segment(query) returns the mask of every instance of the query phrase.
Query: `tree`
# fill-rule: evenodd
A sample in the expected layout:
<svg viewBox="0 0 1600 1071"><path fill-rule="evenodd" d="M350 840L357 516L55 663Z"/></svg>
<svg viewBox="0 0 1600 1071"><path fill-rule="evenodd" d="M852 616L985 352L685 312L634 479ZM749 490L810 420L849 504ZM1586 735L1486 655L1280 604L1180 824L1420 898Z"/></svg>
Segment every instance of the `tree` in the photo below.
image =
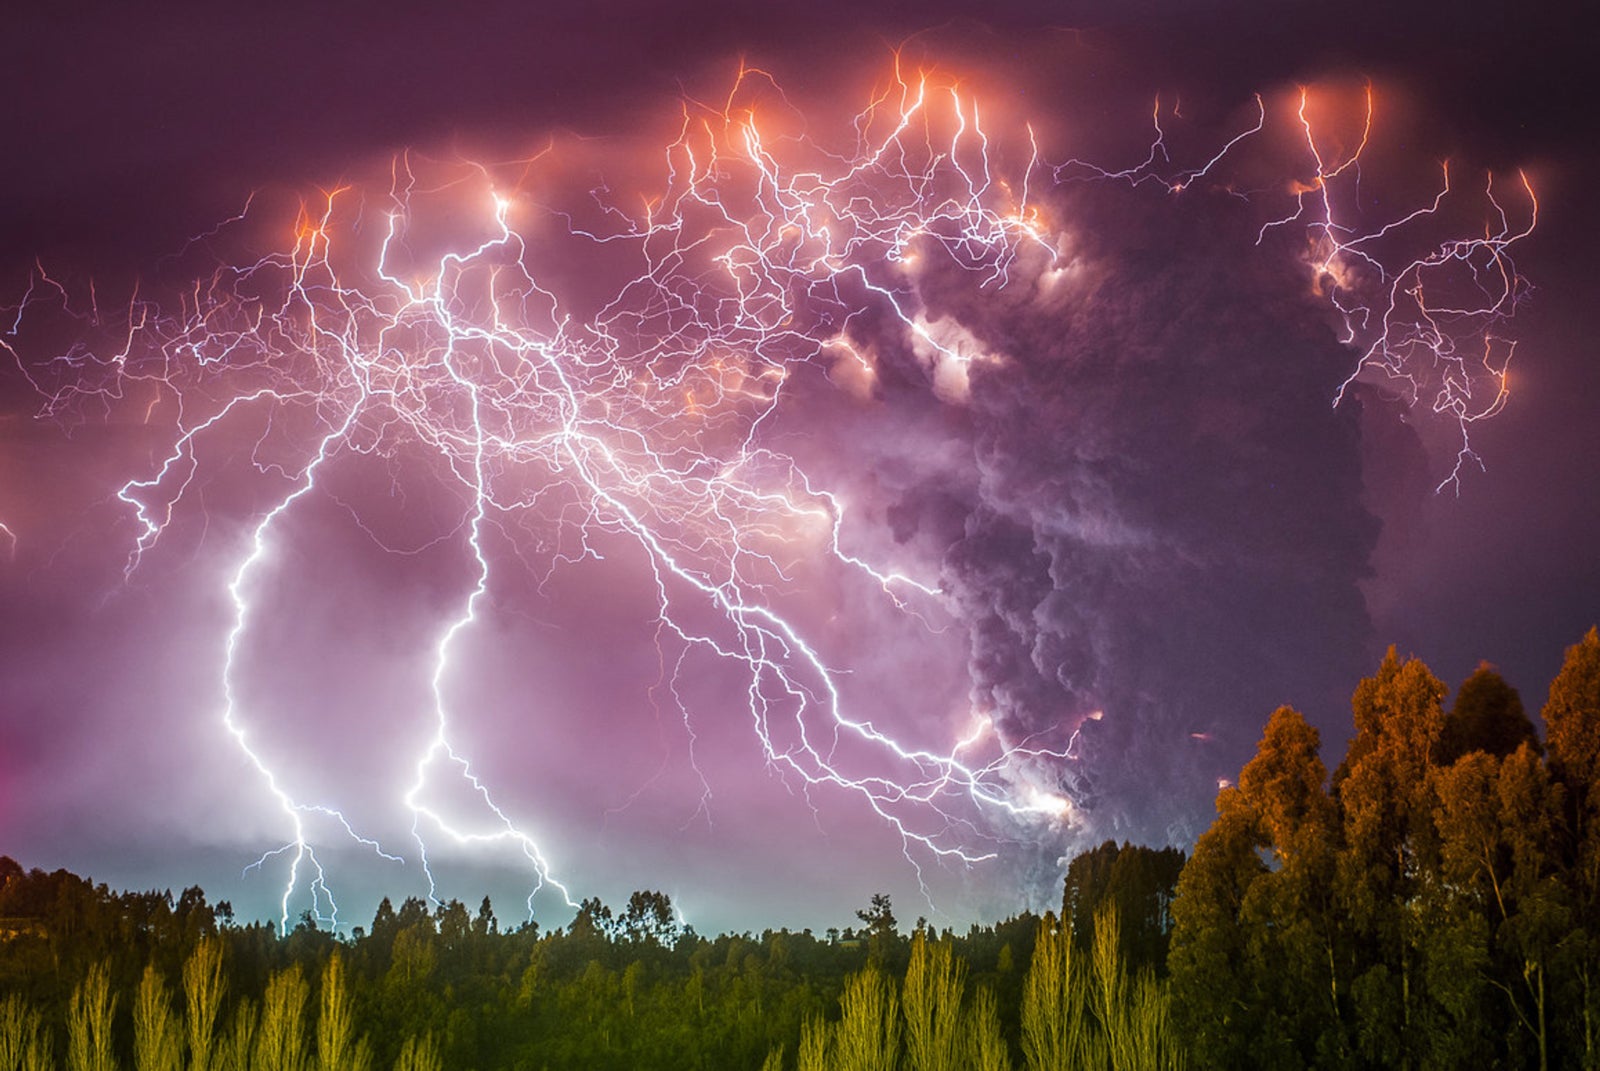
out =
<svg viewBox="0 0 1600 1071"><path fill-rule="evenodd" d="M1071 929L1048 912L1038 925L1031 964L1024 980L1021 1019L1022 1048L1029 1071L1067 1071L1080 1065L1086 1053L1086 1015L1087 983L1082 966L1081 954L1074 945Z"/></svg>
<svg viewBox="0 0 1600 1071"><path fill-rule="evenodd" d="M976 1071L1012 1071L1011 1053L1002 1030L993 989L983 985L976 992L965 1019L967 1066Z"/></svg>
<svg viewBox="0 0 1600 1071"><path fill-rule="evenodd" d="M415 1029L418 1024L433 1021L432 1016L439 1003L441 986L432 982L439 960L438 939L432 920L426 917L408 924L402 922L406 912L402 911L399 928L390 947L390 964L380 988L385 1024L397 1036L403 1030Z"/></svg>
<svg viewBox="0 0 1600 1071"><path fill-rule="evenodd" d="M1600 630L1592 627L1579 643L1568 649L1561 669L1551 685L1547 702L1543 710L1551 767L1557 778L1567 784L1576 801L1593 813L1600 801L1593 798L1600 783Z"/></svg>
<svg viewBox="0 0 1600 1071"><path fill-rule="evenodd" d="M856 915L867 927L869 953L872 961L880 966L886 965L897 936L897 921L893 913L889 894L877 893L871 897L870 906L866 909L856 911Z"/></svg>
<svg viewBox="0 0 1600 1071"><path fill-rule="evenodd" d="M225 989L223 973L223 943L217 936L206 936L198 942L183 969L183 984L185 1000L184 1029L189 1051L189 1071L211 1071L215 1057L218 1018Z"/></svg>
<svg viewBox="0 0 1600 1071"><path fill-rule="evenodd" d="M153 963L145 968L134 1002L134 1066L137 1071L179 1071L182 1065L182 1050L183 1032L178 1017L173 1013L168 988Z"/></svg>
<svg viewBox="0 0 1600 1071"><path fill-rule="evenodd" d="M1452 766L1436 771L1438 803L1434 811L1441 840L1441 880L1427 884L1419 897L1426 926L1420 949L1430 991L1451 1029L1443 1033L1454 1053L1438 1052L1462 1062L1486 1063L1484 1050L1491 1044L1489 1035L1513 1029L1500 1015L1491 985L1496 976L1492 964L1493 927L1506 919L1510 860L1504 856L1501 823L1497 810L1499 762L1488 752L1478 751L1461 756Z"/></svg>
<svg viewBox="0 0 1600 1071"><path fill-rule="evenodd" d="M597 898L587 898L582 901L572 922L568 927L568 932L571 937L583 941L610 940L614 928L613 913L611 909Z"/></svg>
<svg viewBox="0 0 1600 1071"><path fill-rule="evenodd" d="M347 985L343 957L336 950L328 959L321 981L320 1008L317 1025L317 1071L368 1071L372 1062L370 1049L366 1039L357 1034L351 997Z"/></svg>
<svg viewBox="0 0 1600 1071"><path fill-rule="evenodd" d="M1484 666L1464 685L1449 716L1442 712L1443 685L1419 662L1388 654L1377 673L1357 687L1351 706L1358 731L1328 790L1315 730L1290 709L1276 711L1237 786L1218 794L1218 818L1200 839L1180 878L1170 965L1179 1018L1198 1066L1406 1068L1595 1066L1597 944L1585 926L1600 904L1585 875L1583 839L1600 826L1571 796L1589 788L1600 744L1600 640L1593 633L1570 654L1546 710L1552 738L1547 763L1513 690ZM1111 1063L1122 1064L1118 1009L1138 1006L1137 980L1130 991L1101 959L1096 941L1094 1016L1112 1032Z"/></svg>
<svg viewBox="0 0 1600 1071"><path fill-rule="evenodd" d="M305 1071L307 1062L305 1048L304 1011L309 989L298 964L271 976L264 992L261 1016L253 1049L253 1071Z"/></svg>
<svg viewBox="0 0 1600 1071"><path fill-rule="evenodd" d="M394 1071L441 1071L443 1064L438 1048L431 1034L425 1034L420 1037L414 1036L407 1037L401 1048L394 1066Z"/></svg>
<svg viewBox="0 0 1600 1071"><path fill-rule="evenodd" d="M224 1071L252 1071L259 1020L259 1010L254 1000L246 999L238 1003L219 1050L218 1066Z"/></svg>
<svg viewBox="0 0 1600 1071"><path fill-rule="evenodd" d="M797 1071L834 1071L833 1053L834 1049L834 1029L818 1014L807 1019L802 1026L797 1053Z"/></svg>
<svg viewBox="0 0 1600 1071"><path fill-rule="evenodd" d="M671 900L665 893L651 891L635 891L630 897L628 904L617 923L621 936L629 942L669 948L677 941L681 931Z"/></svg>
<svg viewBox="0 0 1600 1071"><path fill-rule="evenodd" d="M1190 859L1182 871L1173 908L1174 926L1168 966L1176 999L1180 1033L1188 1038L1193 1062L1202 1069L1253 1066L1253 1054L1260 1031L1260 1003L1249 957L1249 934L1242 920L1247 896L1268 869L1257 851L1262 842L1259 818L1241 788L1224 785L1217 797L1218 817L1198 839Z"/></svg>
<svg viewBox="0 0 1600 1071"><path fill-rule="evenodd" d="M1241 901L1238 919L1245 932L1245 957L1252 975L1256 1030L1253 1046L1264 1066L1343 1061L1349 1057L1348 1016L1351 946L1334 892L1341 833L1337 803L1328 792L1326 768L1320 756L1320 733L1291 707L1281 707L1271 715L1256 754L1239 774L1239 795L1253 819L1257 851L1267 866L1252 879Z"/></svg>
<svg viewBox="0 0 1600 1071"><path fill-rule="evenodd" d="M473 928L474 935L480 938L495 935L499 933L498 921L495 916L489 895L485 895L482 900L477 914L474 919Z"/></svg>
<svg viewBox="0 0 1600 1071"><path fill-rule="evenodd" d="M962 998L965 986L966 964L955 958L950 943L941 941L930 944L925 929L918 929L913 937L908 968L903 982L901 1004L904 1013L907 1061L912 1071L956 1071L963 1063L960 1031Z"/></svg>
<svg viewBox="0 0 1600 1071"><path fill-rule="evenodd" d="M1069 862L1063 888L1062 916L1083 945L1092 933L1094 916L1103 904L1114 904L1121 920L1121 953L1132 970L1147 966L1164 971L1172 926L1171 906L1186 855L1176 847L1154 848L1109 840L1076 856Z"/></svg>
<svg viewBox="0 0 1600 1071"><path fill-rule="evenodd" d="M1564 849L1564 882L1575 918L1582 920L1600 919L1600 631L1592 627L1579 642L1567 649L1561 670L1551 684L1543 713L1550 774L1565 790L1564 820L1569 830ZM1600 936L1591 920L1587 926L1577 926L1565 941L1562 956L1572 977L1576 1050L1585 1068L1600 1068Z"/></svg>
<svg viewBox="0 0 1600 1071"><path fill-rule="evenodd" d="M1089 967L1089 1004L1100 1030L1091 1047L1093 1065L1107 1065L1114 1071L1165 1071L1183 1066L1184 1059L1169 1027L1170 999L1167 986L1156 979L1152 968L1143 967L1131 979L1121 952L1120 925L1115 904L1107 903L1096 913Z"/></svg>
<svg viewBox="0 0 1600 1071"><path fill-rule="evenodd" d="M1465 754L1483 752L1498 758L1508 756L1525 742L1540 750L1536 729L1526 713L1519 695L1486 661L1459 688L1452 710L1446 715L1435 756L1436 765L1449 766Z"/></svg>
<svg viewBox="0 0 1600 1071"><path fill-rule="evenodd" d="M50 1036L44 1026L42 1015L15 992L0 1002L0 1071L53 1071L55 1065L51 1057ZM3 864L11 860L0 858L0 884L5 880Z"/></svg>
<svg viewBox="0 0 1600 1071"><path fill-rule="evenodd" d="M841 1018L834 1030L832 1067L838 1071L894 1071L899 1058L899 1010L895 992L888 980L875 966L870 965L848 979L840 1000Z"/></svg>
<svg viewBox="0 0 1600 1071"><path fill-rule="evenodd" d="M1336 864L1334 886L1337 908L1348 926L1352 959L1352 1021L1360 1026L1356 1042L1364 1058L1385 1067L1409 1068L1420 1060L1419 1044L1442 1027L1426 1018L1430 1000L1417 955L1425 931L1415 905L1424 875L1438 871L1438 844L1433 825L1434 783L1430 775L1444 723L1442 701L1446 688L1419 659L1399 660L1391 647L1376 675L1360 682L1351 701L1357 732L1333 781L1343 819L1342 844Z"/></svg>
<svg viewBox="0 0 1600 1071"><path fill-rule="evenodd" d="M117 999L111 992L109 962L95 964L73 993L68 1010L68 1071L117 1071L112 1034Z"/></svg>

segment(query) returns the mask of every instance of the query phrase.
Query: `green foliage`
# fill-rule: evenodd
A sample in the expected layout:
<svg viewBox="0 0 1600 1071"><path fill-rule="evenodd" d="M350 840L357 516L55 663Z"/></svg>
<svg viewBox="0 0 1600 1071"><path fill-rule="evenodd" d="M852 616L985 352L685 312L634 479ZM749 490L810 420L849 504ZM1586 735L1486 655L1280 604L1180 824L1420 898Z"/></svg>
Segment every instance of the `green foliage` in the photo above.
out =
<svg viewBox="0 0 1600 1071"><path fill-rule="evenodd" d="M805 1021L802 1028L797 1053L797 1071L833 1071L833 1030L819 1015Z"/></svg>
<svg viewBox="0 0 1600 1071"><path fill-rule="evenodd" d="M1181 876L1174 908L1175 923L1168 966L1176 999L1180 1032L1188 1038L1200 1067L1251 1067L1252 1050L1258 1047L1263 1002L1259 975L1249 962L1257 948L1244 909L1246 899L1267 869L1257 852L1258 823L1240 788L1226 787L1218 795L1219 818L1202 834Z"/></svg>
<svg viewBox="0 0 1600 1071"><path fill-rule="evenodd" d="M102 962L91 969L75 990L67 1014L68 1042L68 1071L116 1071L118 1066L113 1043L113 1018L117 1000L111 989L109 964Z"/></svg>
<svg viewBox="0 0 1600 1071"><path fill-rule="evenodd" d="M322 974L320 997L320 1010L317 1023L317 1071L369 1071L372 1063L371 1053L366 1039L358 1035L352 999L348 989L343 958L337 950L329 958Z"/></svg>
<svg viewBox="0 0 1600 1071"><path fill-rule="evenodd" d="M897 943L897 921L893 913L890 896L880 893L872 896L869 909L856 911L856 915L867 927L869 951L873 962L880 966L887 966Z"/></svg>
<svg viewBox="0 0 1600 1071"><path fill-rule="evenodd" d="M1095 915L1089 1001L1100 1032L1092 1041L1092 1050L1102 1057L1095 1063L1106 1063L1115 1071L1167 1071L1184 1066L1184 1055L1169 1025L1171 999L1168 986L1157 980L1152 969L1144 967L1131 979L1121 951L1120 924L1115 904L1107 903Z"/></svg>
<svg viewBox="0 0 1600 1071"><path fill-rule="evenodd" d="M629 941L663 947L672 947L681 935L682 930L669 897L661 892L636 891L632 894L625 910L617 921L617 931L622 938Z"/></svg>
<svg viewBox="0 0 1600 1071"><path fill-rule="evenodd" d="M237 1005L219 1052L218 1066L224 1071L251 1071L260 1009L253 1000L245 999Z"/></svg>
<svg viewBox="0 0 1600 1071"><path fill-rule="evenodd" d="M984 985L977 990L965 1016L966 1054L966 1066L975 1071L1011 1071L1013 1067L1010 1050L1003 1033L993 989Z"/></svg>
<svg viewBox="0 0 1600 1071"><path fill-rule="evenodd" d="M1031 964L1024 983L1021 1013L1022 1048L1029 1071L1065 1071L1079 1066L1085 1057L1087 1041L1087 987L1082 954L1074 945L1071 929L1048 914L1039 922Z"/></svg>
<svg viewBox="0 0 1600 1071"><path fill-rule="evenodd" d="M252 1071L307 1071L307 1057L304 1024L304 1011L310 989L296 963L287 969L273 974L269 980L262 999L262 1011L253 1051Z"/></svg>
<svg viewBox="0 0 1600 1071"><path fill-rule="evenodd" d="M146 966L134 1003L134 1071L180 1071L182 1065L183 1043L182 1027L172 1008L167 987L155 965Z"/></svg>
<svg viewBox="0 0 1600 1071"><path fill-rule="evenodd" d="M588 899L565 928L501 927L489 904L382 902L369 929L339 938L306 921L285 936L262 924L235 925L227 905L208 906L201 891L115 893L63 871L48 874L0 857L0 1071L443 1071L706 1071L724 1068L813 1071L1055 1071L1196 1068L1600 1068L1600 635L1592 631L1569 652L1544 709L1549 751L1530 737L1514 693L1491 670L1479 669L1444 711L1445 688L1422 663L1389 655L1351 700L1356 734L1330 779L1317 730L1289 707L1270 715L1255 755L1217 798L1217 816L1186 863L1177 851L1106 842L1068 863L1060 917L1022 915L958 935L918 926L903 938L886 894L858 913L861 930L701 936L682 926L666 895L641 890L619 912Z"/></svg>
<svg viewBox="0 0 1600 1071"><path fill-rule="evenodd" d="M962 1000L965 987L966 965L954 957L952 944L948 942L929 943L925 929L918 929L913 938L909 962L903 984L901 1002L904 1014L907 1058L910 1071L955 1071L964 1066L960 1029Z"/></svg>
<svg viewBox="0 0 1600 1071"><path fill-rule="evenodd" d="M55 1067L51 1054L49 1035L46 1031L40 1013L18 994L13 994L0 1002L0 1071L44 1071Z"/></svg>
<svg viewBox="0 0 1600 1071"><path fill-rule="evenodd" d="M841 1018L835 1027L832 1047L833 1067L840 1071L894 1071L898 1061L900 1025L897 996L891 983L876 967L870 965L848 980L840 1000Z"/></svg>
<svg viewBox="0 0 1600 1071"><path fill-rule="evenodd" d="M1121 921L1121 955L1133 966L1164 970L1173 921L1171 907L1186 857L1178 848L1154 848L1109 840L1071 859L1066 874L1061 914L1083 943L1092 931L1094 917L1103 905L1113 904Z"/></svg>
<svg viewBox="0 0 1600 1071"><path fill-rule="evenodd" d="M666 897L642 892L619 914L595 900L582 906L569 929L500 928L487 904L474 914L455 902L432 907L419 900L381 904L371 926L344 940L302 925L281 939L267 926L222 924L191 895L187 917L213 919L205 927L183 924L165 896L114 894L68 876L28 872L5 860L0 896L53 915L39 889L66 890L79 912L70 935L19 936L0 945L0 1000L15 992L17 1023L39 1021L41 1045L65 1023L70 1002L56 987L78 993L80 1049L106 1039L108 1065L237 1071L365 1069L658 1069L748 1067L969 1068L1009 1071L1017 1065L1025 966L1032 962L1037 917L1024 915L959 935L919 927L909 941L896 932L892 905L881 895L867 912L864 941L785 931L703 937L680 927ZM132 903L149 908L93 975L79 964ZM181 977L181 1007L164 983ZM9 1032L26 1051L27 1025Z"/></svg>
<svg viewBox="0 0 1600 1071"><path fill-rule="evenodd" d="M200 939L183 967L183 984L185 1003L184 1030L189 1052L189 1071L212 1071L215 1060L216 1040L222 1002L226 987L223 972L223 942L214 935Z"/></svg>
<svg viewBox="0 0 1600 1071"><path fill-rule="evenodd" d="M425 1034L420 1037L413 1036L407 1037L399 1052L393 1067L394 1071L442 1071L443 1064L437 1047L431 1034Z"/></svg>

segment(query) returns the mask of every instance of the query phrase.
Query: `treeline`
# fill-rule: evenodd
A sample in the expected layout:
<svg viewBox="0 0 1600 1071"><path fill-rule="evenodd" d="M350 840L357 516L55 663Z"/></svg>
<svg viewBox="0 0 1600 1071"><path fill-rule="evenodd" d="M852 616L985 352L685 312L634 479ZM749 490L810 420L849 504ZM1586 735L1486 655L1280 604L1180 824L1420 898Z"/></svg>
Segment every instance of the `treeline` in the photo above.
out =
<svg viewBox="0 0 1600 1071"><path fill-rule="evenodd" d="M1515 692L1487 665L1466 680L1447 709L1445 687L1421 662L1389 656L1352 697L1356 735L1330 778L1315 729L1289 707L1272 714L1256 755L1218 796L1218 816L1187 862L1180 851L1107 843L1070 862L1060 911L952 933L918 923L903 935L888 898L877 895L846 929L703 936L680 924L667 896L639 891L618 911L589 899L564 928L501 927L490 904L382 902L370 927L335 937L307 919L283 936L267 923L235 924L228 904L209 905L202 892L117 894L61 870L49 875L0 857L0 1071L485 1071L705 1069L784 1071L1053 1071L1194 1068L1600 1068L1600 635L1593 629L1568 655L1543 711L1543 740Z"/></svg>
<svg viewBox="0 0 1600 1071"><path fill-rule="evenodd" d="M1445 686L1419 661L1388 656L1352 697L1356 734L1331 779L1319 754L1318 732L1289 707L1272 714L1255 756L1218 799L1218 818L1198 842L1180 878L1169 964L1177 1022L1200 1068L1600 1068L1600 636L1593 628L1568 654L1543 709L1543 742L1515 692L1487 665L1464 683L1447 711Z"/></svg>
<svg viewBox="0 0 1600 1071"><path fill-rule="evenodd" d="M704 937L681 925L666 895L639 891L617 912L596 900L585 901L569 924L546 932L533 923L502 929L487 898L474 913L460 903L382 902L370 926L336 937L306 919L281 938L270 924L235 925L227 903L209 906L202 892L117 894L64 871L48 874L0 859L0 1071L182 1071L489 1071L493 1069L812 1069L897 1067L1014 1069L1067 1067L1095 1053L1143 1047L1172 1067L1167 984L1161 976L1182 852L1108 843L1072 861L1061 916L1023 914L995 925L938 933L921 920L904 935L887 897L875 896L851 926L820 934L783 930Z"/></svg>

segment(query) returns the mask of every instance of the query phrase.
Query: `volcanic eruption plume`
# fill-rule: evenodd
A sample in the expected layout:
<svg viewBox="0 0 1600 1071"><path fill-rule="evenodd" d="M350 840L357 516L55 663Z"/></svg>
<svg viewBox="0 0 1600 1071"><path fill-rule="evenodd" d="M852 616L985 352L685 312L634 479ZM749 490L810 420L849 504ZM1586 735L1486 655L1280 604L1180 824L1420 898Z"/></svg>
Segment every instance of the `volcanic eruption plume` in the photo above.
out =
<svg viewBox="0 0 1600 1071"><path fill-rule="evenodd" d="M53 420L136 422L150 447L114 491L130 584L155 556L216 522L227 544L213 711L280 811L285 840L257 862L283 868L282 921L301 903L336 922L329 842L418 865L437 894L430 856L483 847L516 852L540 893L570 905L583 880L546 848L545 821L465 744L476 720L507 721L535 745L573 734L555 693L514 702L474 683L473 651L499 624L544 604L573 572L602 577L593 599L641 607L650 680L622 701L647 711L673 767L690 771L680 821L712 821L736 733L799 807L842 799L893 832L909 865L1053 859L1077 839L1113 835L1183 842L1194 835L1210 786L1248 741L1230 735L1229 718L1351 679L1366 625L1359 587L1376 531L1362 500L1357 394L1380 386L1460 433L1453 483L1472 455L1470 426L1503 406L1511 346L1500 335L1523 290L1507 251L1533 228L1534 194L1440 173L1438 188L1398 213L1375 218L1356 181L1371 134L1372 95L1326 133L1309 94L1281 108L1259 99L1217 145L1190 163L1173 159L1157 103L1148 157L1125 167L1068 159L1020 122L995 123L956 77L895 69L851 119L817 128L761 69L741 68L724 101L690 101L644 192L565 143L529 159L488 164L401 154L380 180L343 183L302 201L291 223L258 204L185 248L186 286L109 309L40 268L11 316L5 347ZM328 554L368 541L397 573L422 560L438 573L424 685L385 727L396 740L380 797L401 816L398 840L375 803L306 773L289 732L274 630L303 559L293 542L334 524L346 533ZM597 654L589 672L631 678L637 659L622 650Z"/></svg>

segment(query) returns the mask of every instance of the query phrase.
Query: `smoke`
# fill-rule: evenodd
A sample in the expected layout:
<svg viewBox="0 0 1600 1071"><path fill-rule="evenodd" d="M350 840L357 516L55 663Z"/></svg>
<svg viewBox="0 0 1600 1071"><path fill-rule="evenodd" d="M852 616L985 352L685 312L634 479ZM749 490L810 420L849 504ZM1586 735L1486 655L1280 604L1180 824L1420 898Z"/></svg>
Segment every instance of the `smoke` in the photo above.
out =
<svg viewBox="0 0 1600 1071"><path fill-rule="evenodd" d="M1378 525L1364 505L1357 407L1329 404L1350 363L1291 243L1256 245L1250 207L1223 194L1169 195L1103 184L1057 189L1050 211L1071 222L1057 262L1040 255L1017 265L1008 286L995 287L956 264L931 256L917 283L931 329L975 340L964 399L949 398L921 347L879 336L860 340L879 355L878 419L894 431L854 437L886 503L884 518L895 540L936 558L944 590L968 633L972 702L1010 740L1073 747L1073 758L1050 774L1074 805L1082 840L1111 836L1187 846L1206 824L1217 778L1235 772L1274 706L1292 702L1316 714L1337 710L1366 656L1369 628L1361 591Z"/></svg>
<svg viewBox="0 0 1600 1071"><path fill-rule="evenodd" d="M1031 191L1057 251L1030 243L975 267L955 259L983 243L941 242L935 234L785 295L795 313L755 333L785 339L783 406L750 427L739 404L676 439L731 458L749 443L791 456L844 506L851 553L942 588L942 606L901 605L825 554L826 524L803 533L805 546L771 564L800 578L799 590L769 596L813 637L852 718L884 727L939 754L989 721L1008 764L988 770L1030 814L980 808L1038 889L1055 888L1057 857L1103 836L1188 846L1207 823L1217 778L1235 775L1273 707L1292 702L1325 726L1339 725L1349 685L1367 664L1369 621L1361 590L1378 535L1363 477L1358 391L1331 407L1355 356L1338 343L1326 295L1314 293L1302 228L1261 229L1257 206L1198 181L1183 192L1100 180ZM494 530L492 590L446 681L455 724L496 785L519 785L516 813L556 814L570 841L617 813L641 842L683 844L715 786L773 844L759 791L784 788L795 815L826 825L808 790L773 775L747 729L756 691L709 656L692 664L663 654L655 610L618 592L657 594L659 571L608 543L573 560L568 498L552 495L550 510ZM458 520L387 547L372 529L408 528L433 499L401 483L399 454L320 477L338 540L318 524L274 535L274 585L262 585L237 673L249 723L321 749L307 780L357 782L374 799L389 767L407 772L404 755L383 753L357 778L348 757L380 723L386 739L422 738L440 623L453 620L467 556L418 557ZM564 256L575 217L555 212L530 247L559 264L551 284L592 316L620 245L599 243L588 261ZM665 272L674 300L645 302L623 350L658 330L678 346L672 315L718 295L707 246L683 239L686 268ZM698 418L696 386L739 389L748 370L723 375L672 378L657 410L635 410L622 376L594 380L629 416L677 420L679 391ZM705 313L734 351L751 338L750 323L720 316L770 308L742 297ZM902 220L893 196L928 202L941 187L919 185L921 158L905 163L878 224ZM747 464L753 487L796 482L787 464ZM921 813L936 837L966 838L968 817ZM549 420L526 383L504 395L519 414ZM342 749L326 747L321 722L349 712ZM344 563L384 549L388 560L365 575ZM658 504L667 524L679 521L689 494ZM662 774L689 746L699 767ZM462 407L443 407L441 427L461 430ZM277 438L260 438L249 455L256 468ZM191 526L209 531L216 493ZM916 213L916 228L961 227ZM606 218L610 196L584 190ZM871 817L854 810L840 824L866 826ZM782 262L789 238L765 251Z"/></svg>

